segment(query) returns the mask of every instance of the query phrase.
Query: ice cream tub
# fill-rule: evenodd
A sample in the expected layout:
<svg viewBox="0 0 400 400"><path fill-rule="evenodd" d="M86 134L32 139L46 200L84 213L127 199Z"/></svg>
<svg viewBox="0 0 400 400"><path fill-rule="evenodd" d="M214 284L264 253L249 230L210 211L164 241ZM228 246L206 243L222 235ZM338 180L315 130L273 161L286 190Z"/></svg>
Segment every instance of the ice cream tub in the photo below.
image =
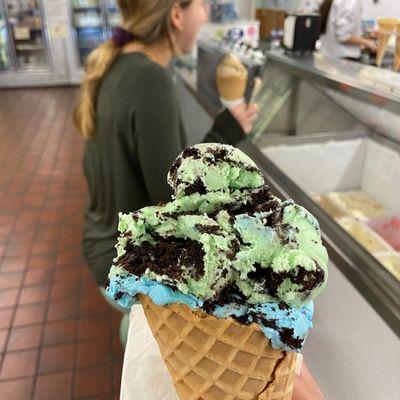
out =
<svg viewBox="0 0 400 400"><path fill-rule="evenodd" d="M350 217L344 217L336 219L336 220L341 227L367 250L371 253L375 253L389 251L393 251L392 247L386 242L375 232L365 223Z"/></svg>
<svg viewBox="0 0 400 400"><path fill-rule="evenodd" d="M391 272L400 282L400 253L388 252L384 252L380 253L377 253L375 256L389 272Z"/></svg>
<svg viewBox="0 0 400 400"><path fill-rule="evenodd" d="M342 210L345 215L361 220L365 220L386 215L387 213L384 207L377 201L362 190L355 191L337 192L332 192L326 195L332 205L336 206L338 209Z"/></svg>
<svg viewBox="0 0 400 400"><path fill-rule="evenodd" d="M384 239L388 243L397 251L400 251L400 216L395 216L391 215L389 216L385 216L380 218L372 219L368 221L368 225Z"/></svg>

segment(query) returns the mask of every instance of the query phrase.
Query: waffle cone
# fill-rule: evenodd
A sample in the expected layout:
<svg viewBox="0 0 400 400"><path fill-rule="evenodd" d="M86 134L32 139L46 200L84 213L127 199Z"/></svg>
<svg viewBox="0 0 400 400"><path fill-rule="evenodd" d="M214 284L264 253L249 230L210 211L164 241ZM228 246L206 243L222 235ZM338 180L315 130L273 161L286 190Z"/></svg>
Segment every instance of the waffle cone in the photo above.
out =
<svg viewBox="0 0 400 400"><path fill-rule="evenodd" d="M383 60L387 50L389 41L391 36L391 34L385 33L380 33L382 32L378 33L378 46L376 56L376 62L377 66L381 66Z"/></svg>
<svg viewBox="0 0 400 400"><path fill-rule="evenodd" d="M396 47L395 51L394 64L394 69L395 71L399 71L400 69L400 23L398 23L397 26Z"/></svg>
<svg viewBox="0 0 400 400"><path fill-rule="evenodd" d="M378 20L378 28L379 26L378 35L378 46L376 58L376 62L377 66L381 66L382 62L387 50L389 41L391 36L396 28L399 22L399 20L391 18L382 18Z"/></svg>
<svg viewBox="0 0 400 400"><path fill-rule="evenodd" d="M222 76L224 75L217 76L216 80L216 84L221 98L229 101L233 101L244 97L247 85L247 73L242 75L230 75Z"/></svg>
<svg viewBox="0 0 400 400"><path fill-rule="evenodd" d="M162 356L173 380L177 392L181 400L291 400L295 374L296 354L272 349L269 340L265 337L256 324L242 325L231 319L219 319L201 312L193 312L189 307L176 303L160 307L154 304L148 297L141 295L139 297L150 327L157 341Z"/></svg>

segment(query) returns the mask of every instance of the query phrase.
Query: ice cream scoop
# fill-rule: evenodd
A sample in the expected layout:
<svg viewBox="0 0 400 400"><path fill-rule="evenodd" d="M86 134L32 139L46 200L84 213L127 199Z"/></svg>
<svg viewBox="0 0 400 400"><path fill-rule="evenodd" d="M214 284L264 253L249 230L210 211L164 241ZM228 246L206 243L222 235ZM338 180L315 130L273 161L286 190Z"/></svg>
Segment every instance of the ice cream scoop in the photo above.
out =
<svg viewBox="0 0 400 400"><path fill-rule="evenodd" d="M108 292L124 306L130 305L138 293L150 297L156 304L183 303L194 309L200 309L219 318L232 317L245 324L258 323L274 346L294 350L301 349L308 330L311 326L312 306L311 300L320 293L327 281L327 253L322 244L318 222L309 212L291 200L282 201L271 193L260 170L250 158L234 147L220 144L201 144L186 149L174 162L168 174L168 181L174 191L173 199L168 203L147 207L129 214L120 214L117 254L110 272Z"/></svg>

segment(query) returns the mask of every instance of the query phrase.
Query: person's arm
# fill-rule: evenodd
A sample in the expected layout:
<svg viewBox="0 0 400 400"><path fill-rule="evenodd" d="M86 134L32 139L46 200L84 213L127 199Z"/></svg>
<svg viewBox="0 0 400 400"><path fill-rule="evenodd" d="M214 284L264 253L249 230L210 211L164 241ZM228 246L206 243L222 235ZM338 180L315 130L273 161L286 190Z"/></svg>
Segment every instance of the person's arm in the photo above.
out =
<svg viewBox="0 0 400 400"><path fill-rule="evenodd" d="M365 47L374 53L377 51L377 46L374 40L364 38L359 36L353 35L352 34L349 38L344 41L344 43L351 45L357 45L361 47Z"/></svg>
<svg viewBox="0 0 400 400"><path fill-rule="evenodd" d="M345 44L367 48L373 52L376 52L376 45L374 41L369 39L363 38L360 34L359 36L356 28L358 20L361 20L360 8L356 1L350 1L345 3L343 2L336 6L333 3L334 10L331 10L335 15L334 25L335 29L335 35L340 42Z"/></svg>
<svg viewBox="0 0 400 400"><path fill-rule="evenodd" d="M215 142L233 145L233 147L246 137L246 135L251 131L253 122L258 115L259 107L255 104L248 105L243 103L230 109L224 109L222 112L218 114L210 131L202 141L206 143Z"/></svg>
<svg viewBox="0 0 400 400"><path fill-rule="evenodd" d="M294 386L293 395L292 400L324 400L323 394L305 363L303 360L301 367L299 375L296 375Z"/></svg>

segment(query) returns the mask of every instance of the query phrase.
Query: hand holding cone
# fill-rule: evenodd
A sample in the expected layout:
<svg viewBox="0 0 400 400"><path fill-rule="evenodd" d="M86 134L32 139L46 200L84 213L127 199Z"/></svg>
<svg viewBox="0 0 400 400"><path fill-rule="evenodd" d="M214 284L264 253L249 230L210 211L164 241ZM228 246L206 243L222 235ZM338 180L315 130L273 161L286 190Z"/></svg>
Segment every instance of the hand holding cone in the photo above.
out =
<svg viewBox="0 0 400 400"><path fill-rule="evenodd" d="M244 101L244 97L247 86L248 73L247 69L235 55L231 54L227 54L220 63L217 68L216 83L222 103L226 106L231 106L239 104L242 101Z"/></svg>

